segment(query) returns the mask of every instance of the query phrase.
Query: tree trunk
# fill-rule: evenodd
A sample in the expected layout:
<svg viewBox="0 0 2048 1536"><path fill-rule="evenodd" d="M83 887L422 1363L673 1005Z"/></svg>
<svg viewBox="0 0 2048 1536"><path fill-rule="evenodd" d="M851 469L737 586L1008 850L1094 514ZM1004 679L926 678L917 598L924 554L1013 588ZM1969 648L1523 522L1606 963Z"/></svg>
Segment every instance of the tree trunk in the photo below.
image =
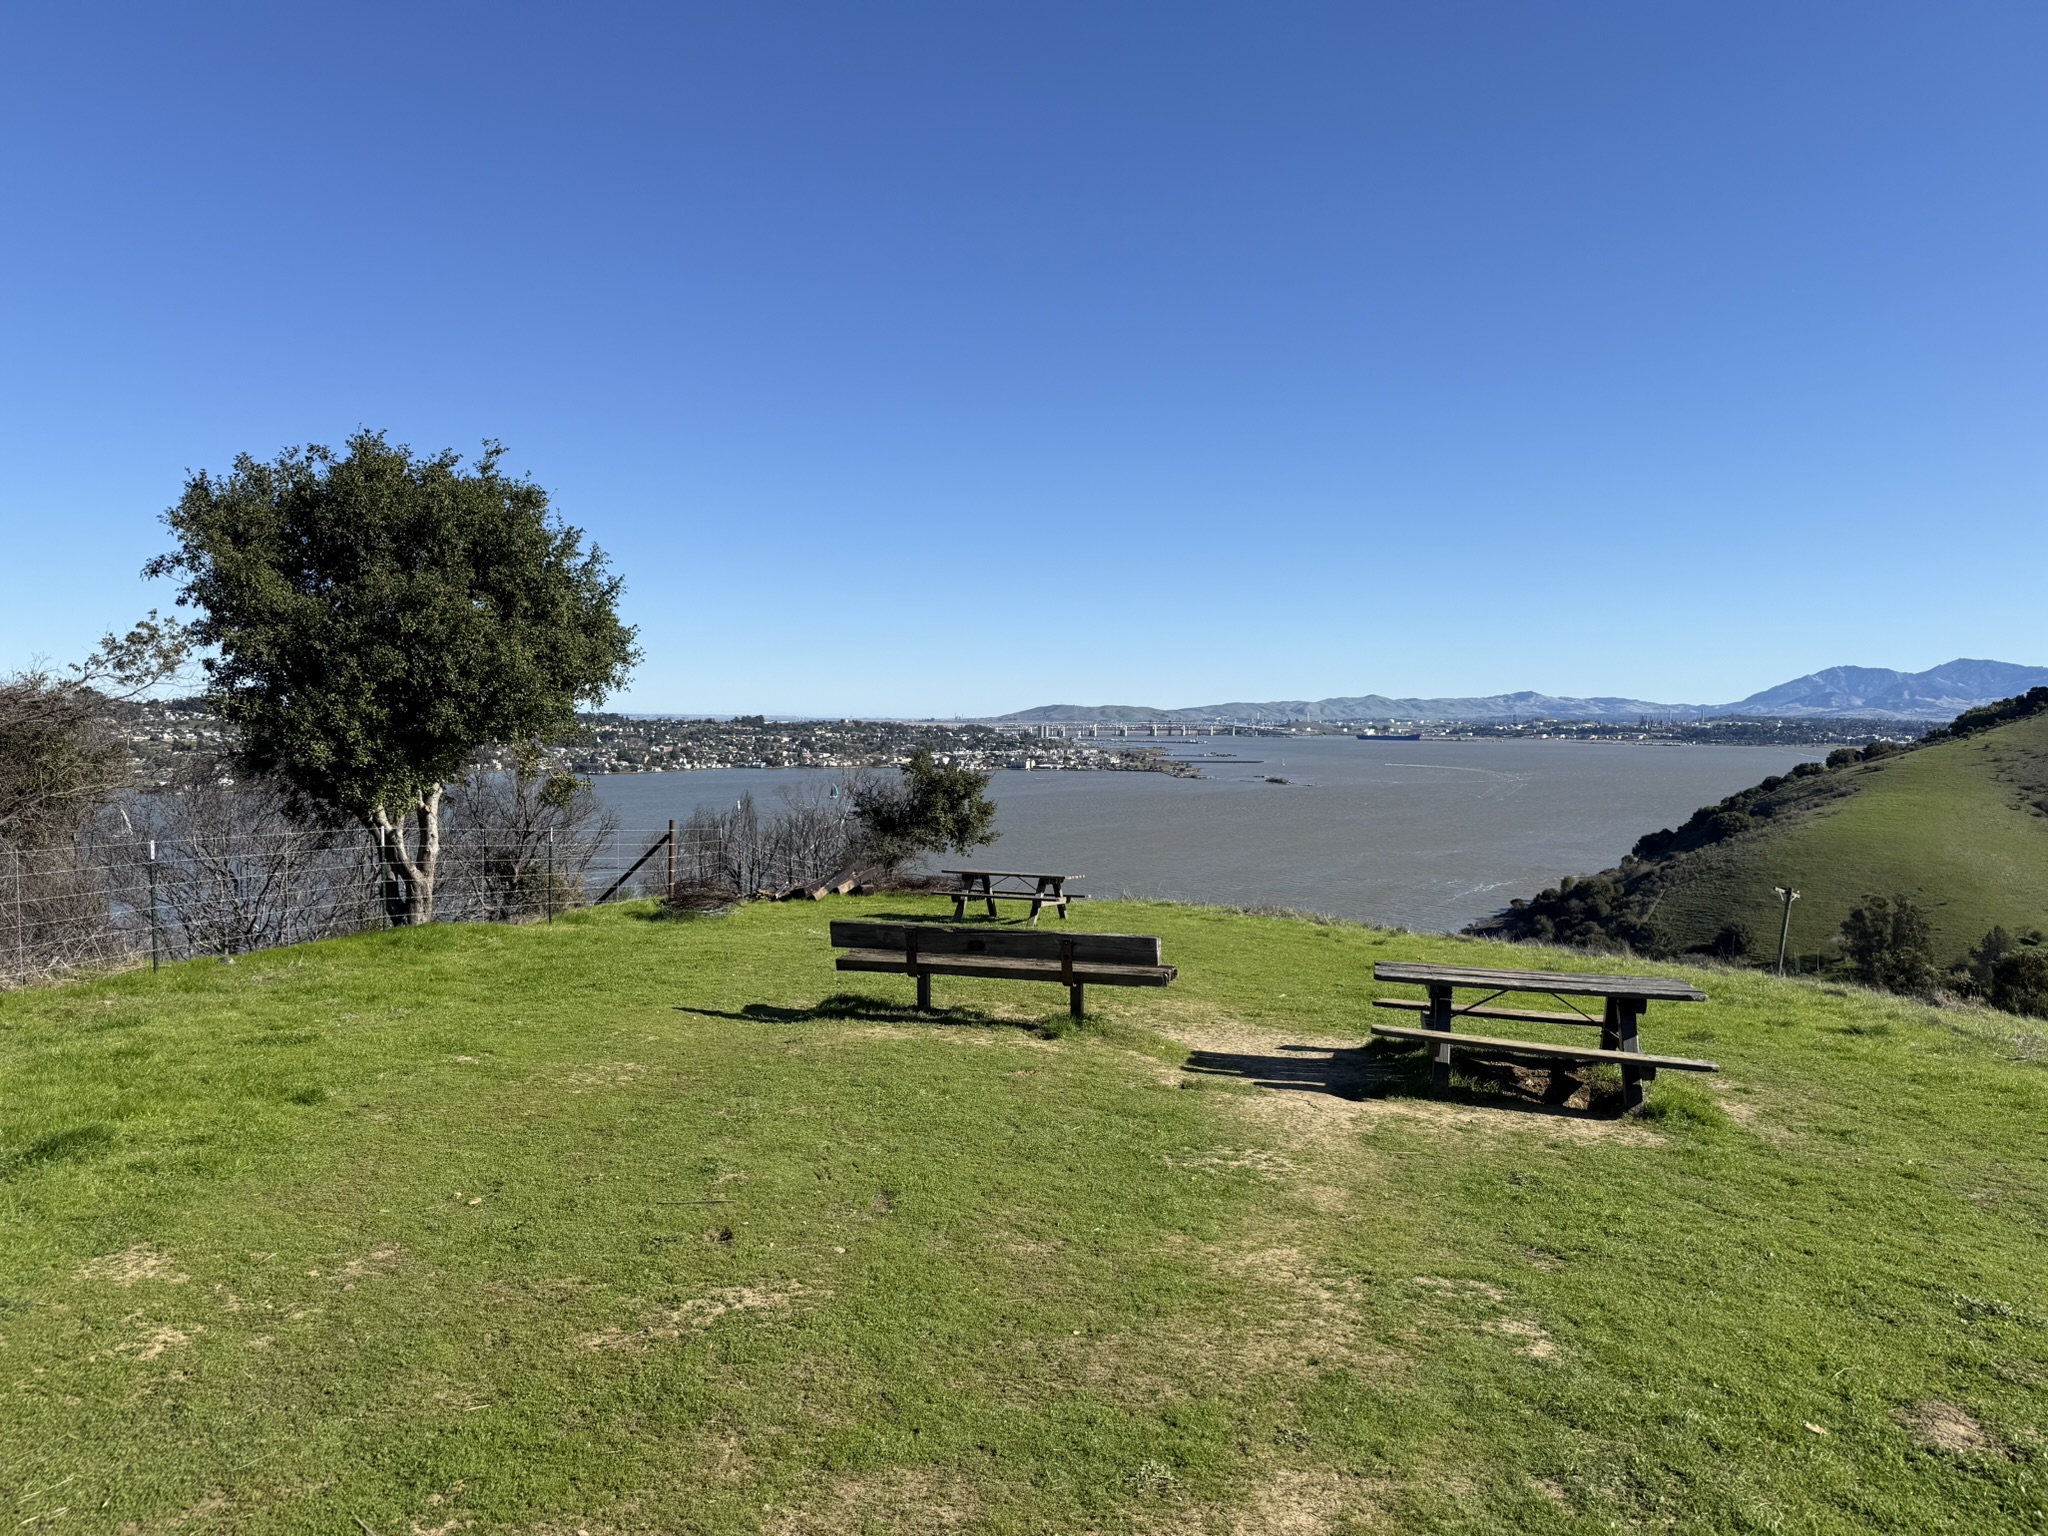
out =
<svg viewBox="0 0 2048 1536"><path fill-rule="evenodd" d="M434 785L427 795L416 799L395 821L382 805L373 810L368 822L378 849L380 864L380 895L388 921L394 926L414 926L432 922L434 913L434 895L440 849L439 807L442 796L442 786ZM407 846L405 821L408 813L417 824L418 840L416 849Z"/></svg>

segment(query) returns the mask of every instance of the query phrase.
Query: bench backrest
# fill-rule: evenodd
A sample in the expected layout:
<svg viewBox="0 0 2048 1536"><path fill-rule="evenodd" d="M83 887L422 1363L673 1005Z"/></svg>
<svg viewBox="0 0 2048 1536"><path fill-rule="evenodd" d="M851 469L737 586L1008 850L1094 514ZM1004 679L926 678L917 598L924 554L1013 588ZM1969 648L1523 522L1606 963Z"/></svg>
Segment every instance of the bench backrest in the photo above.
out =
<svg viewBox="0 0 2048 1536"><path fill-rule="evenodd" d="M1059 961L1069 943L1074 961L1085 963L1158 966L1162 964L1159 937L1092 933L1067 933L1022 929L993 929L836 920L830 924L831 945L836 948L906 951L914 934L918 953L929 956L966 954L1018 959Z"/></svg>

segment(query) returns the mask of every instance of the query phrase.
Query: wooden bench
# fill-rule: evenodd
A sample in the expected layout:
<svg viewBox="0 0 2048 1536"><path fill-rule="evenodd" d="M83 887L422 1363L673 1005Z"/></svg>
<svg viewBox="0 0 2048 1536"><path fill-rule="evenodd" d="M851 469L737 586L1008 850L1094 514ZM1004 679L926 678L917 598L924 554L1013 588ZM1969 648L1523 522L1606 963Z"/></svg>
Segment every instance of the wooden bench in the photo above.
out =
<svg viewBox="0 0 2048 1536"><path fill-rule="evenodd" d="M1177 968L1161 963L1158 937L1091 933L1057 934L1015 929L985 929L843 920L830 923L830 945L846 952L835 958L839 971L911 975L917 979L917 1008L931 1010L930 977L940 975L1054 983L1068 987L1072 1016L1082 1016L1084 986L1164 987L1177 977Z"/></svg>
<svg viewBox="0 0 2048 1536"><path fill-rule="evenodd" d="M1643 1085L1661 1069L1712 1072L1719 1066L1707 1061L1643 1053L1639 1023L1651 1001L1692 1002L1706 1001L1706 993L1676 978L1539 972L1380 961L1374 968L1374 980L1422 985L1429 1000L1375 999L1375 1006L1424 1013L1424 1028L1373 1025L1373 1035L1433 1046L1433 1083L1440 1091L1449 1087L1452 1052L1461 1048L1487 1054L1612 1063L1622 1068L1624 1112L1638 1113L1644 1105ZM1600 1028L1601 1044L1596 1048L1451 1033L1459 1016ZM1490 1006L1494 999L1509 994L1548 994L1567 1006L1566 1012ZM1598 998L1603 1006L1598 1017L1571 1006L1572 997ZM1460 1008L1453 1002L1457 989L1484 990L1487 995Z"/></svg>
<svg viewBox="0 0 2048 1536"><path fill-rule="evenodd" d="M939 873L960 877L962 888L936 893L953 898L955 920L964 919L967 905L970 901L986 902L988 917L998 917L997 902L1003 900L1027 901L1031 903L1029 922L1035 928L1042 908L1052 906L1065 921L1069 901L1083 898L1079 893L1070 895L1063 890L1066 881L1082 877L1066 874L975 869L944 869Z"/></svg>

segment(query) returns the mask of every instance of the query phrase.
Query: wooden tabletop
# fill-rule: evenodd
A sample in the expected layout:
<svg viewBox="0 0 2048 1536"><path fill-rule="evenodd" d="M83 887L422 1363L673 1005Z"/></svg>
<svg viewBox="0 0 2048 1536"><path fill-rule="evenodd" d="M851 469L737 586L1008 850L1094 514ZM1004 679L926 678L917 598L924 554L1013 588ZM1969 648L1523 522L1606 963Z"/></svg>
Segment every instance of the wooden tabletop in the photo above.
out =
<svg viewBox="0 0 2048 1536"><path fill-rule="evenodd" d="M1380 961L1374 965L1374 979L1380 981L1583 996L1636 998L1666 1001L1707 1001L1707 995L1681 978L1561 973Z"/></svg>
<svg viewBox="0 0 2048 1536"><path fill-rule="evenodd" d="M942 869L940 873L977 877L1046 880L1065 880L1084 878L1078 875L1043 872L1032 872L978 869Z"/></svg>

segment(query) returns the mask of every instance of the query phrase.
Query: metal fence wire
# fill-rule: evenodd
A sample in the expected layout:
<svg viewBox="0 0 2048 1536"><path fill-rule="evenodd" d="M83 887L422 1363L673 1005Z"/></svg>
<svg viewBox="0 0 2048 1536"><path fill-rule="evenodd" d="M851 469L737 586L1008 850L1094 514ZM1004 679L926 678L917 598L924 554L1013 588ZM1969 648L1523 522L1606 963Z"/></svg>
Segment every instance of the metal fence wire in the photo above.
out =
<svg viewBox="0 0 2048 1536"><path fill-rule="evenodd" d="M119 836L97 828L59 846L0 846L0 986L14 986L73 973L210 956L225 957L389 926L374 846L365 833L301 828L145 836L126 816ZM752 882L779 876L793 883L815 873L767 856L760 837L734 839L728 815L652 828L602 827L567 831L451 827L443 832L434 893L434 922L509 922L541 920L593 902L692 890L752 894Z"/></svg>

